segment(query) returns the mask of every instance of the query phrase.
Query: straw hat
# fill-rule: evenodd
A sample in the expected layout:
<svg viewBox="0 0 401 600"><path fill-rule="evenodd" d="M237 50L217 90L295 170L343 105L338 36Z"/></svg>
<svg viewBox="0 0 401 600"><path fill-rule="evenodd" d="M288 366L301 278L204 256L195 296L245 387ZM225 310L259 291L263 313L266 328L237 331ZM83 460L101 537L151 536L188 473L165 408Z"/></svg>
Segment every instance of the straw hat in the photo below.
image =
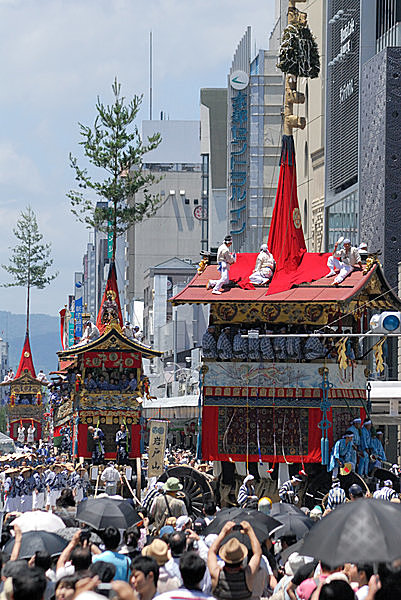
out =
<svg viewBox="0 0 401 600"><path fill-rule="evenodd" d="M152 543L144 547L142 551L142 555L152 558L156 561L159 566L163 566L171 557L171 555L167 543L160 539L155 538Z"/></svg>
<svg viewBox="0 0 401 600"><path fill-rule="evenodd" d="M246 546L240 542L237 538L232 538L222 546L219 551L219 555L222 560L227 564L234 564L241 563L248 554L248 550Z"/></svg>
<svg viewBox="0 0 401 600"><path fill-rule="evenodd" d="M15 467L11 467L7 469L4 472L6 475L11 474L18 472L18 469L14 468Z"/></svg>

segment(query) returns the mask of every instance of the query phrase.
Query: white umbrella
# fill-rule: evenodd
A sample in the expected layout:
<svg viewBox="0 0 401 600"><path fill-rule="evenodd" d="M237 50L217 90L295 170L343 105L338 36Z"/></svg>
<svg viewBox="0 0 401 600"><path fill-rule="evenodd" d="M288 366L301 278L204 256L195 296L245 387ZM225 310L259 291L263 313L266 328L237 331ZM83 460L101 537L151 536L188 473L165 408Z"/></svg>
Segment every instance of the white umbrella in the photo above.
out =
<svg viewBox="0 0 401 600"><path fill-rule="evenodd" d="M22 532L34 531L38 530L52 532L57 532L61 529L65 528L65 525L61 518L51 512L43 511L28 511L19 516L11 523L12 525L16 524L20 527Z"/></svg>

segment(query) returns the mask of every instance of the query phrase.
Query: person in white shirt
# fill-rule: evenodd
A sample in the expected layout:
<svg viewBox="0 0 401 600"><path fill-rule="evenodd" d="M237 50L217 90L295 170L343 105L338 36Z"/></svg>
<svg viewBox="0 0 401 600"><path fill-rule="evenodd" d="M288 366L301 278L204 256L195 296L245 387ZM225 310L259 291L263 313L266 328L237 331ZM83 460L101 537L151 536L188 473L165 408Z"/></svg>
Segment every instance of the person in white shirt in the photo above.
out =
<svg viewBox="0 0 401 600"><path fill-rule="evenodd" d="M35 435L36 429L32 423L28 428L27 435L27 444L33 444L35 439Z"/></svg>
<svg viewBox="0 0 401 600"><path fill-rule="evenodd" d="M100 334L99 330L95 324L90 321L86 321L84 325L84 332L80 341L77 345L81 345L88 344L94 341L100 337Z"/></svg>
<svg viewBox="0 0 401 600"><path fill-rule="evenodd" d="M117 491L117 482L122 480L119 471L115 467L113 463L110 463L104 470L102 473L101 478L102 481L105 482L105 493L111 496L116 495Z"/></svg>
<svg viewBox="0 0 401 600"><path fill-rule="evenodd" d="M358 578L359 588L356 593L356 597L360 600L364 600L367 596L369 591L369 586L368 586L370 578L373 574L373 569L372 565L360 564L357 565L358 573Z"/></svg>
<svg viewBox="0 0 401 600"><path fill-rule="evenodd" d="M232 235L226 235L224 241L224 243L219 246L217 256L218 269L220 273L220 280L209 280L205 288L209 289L213 286L212 294L221 294L221 288L229 282L229 271L231 264L234 264L236 260L235 254L230 252L230 248L232 244Z"/></svg>
<svg viewBox="0 0 401 600"><path fill-rule="evenodd" d="M208 600L215 600L214 597L202 591L200 586L206 572L206 562L195 552L185 552L181 558L179 564L179 568L183 584L179 589L163 593L157 596L158 600L172 600L177 597L181 600L193 600L197 599Z"/></svg>
<svg viewBox="0 0 401 600"><path fill-rule="evenodd" d="M257 257L255 267L253 273L249 276L249 280L252 284L257 285L264 285L270 281L273 275L275 266L275 261L273 255L269 252L267 244L262 244L260 248L260 252Z"/></svg>
<svg viewBox="0 0 401 600"><path fill-rule="evenodd" d="M37 375L37 379L43 383L46 384L50 383L49 382L43 370L40 370L39 374Z"/></svg>
<svg viewBox="0 0 401 600"><path fill-rule="evenodd" d="M343 243L343 247L341 250L337 250L338 242L335 242L333 254L328 258L327 265L330 269L330 272L325 277L330 277L335 275L337 269L339 272L333 281L333 285L337 285L343 281L354 269L358 265L362 270L362 261L358 250L356 247L352 247L350 239L344 239Z"/></svg>

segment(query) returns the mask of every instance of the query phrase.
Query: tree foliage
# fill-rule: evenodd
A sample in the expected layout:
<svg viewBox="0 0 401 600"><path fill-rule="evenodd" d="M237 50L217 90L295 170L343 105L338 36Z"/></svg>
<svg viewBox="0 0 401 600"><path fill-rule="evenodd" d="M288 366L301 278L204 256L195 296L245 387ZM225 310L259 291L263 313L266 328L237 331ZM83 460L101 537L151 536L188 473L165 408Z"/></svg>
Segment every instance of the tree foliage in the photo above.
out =
<svg viewBox="0 0 401 600"><path fill-rule="evenodd" d="M36 216L31 207L27 207L26 212L22 211L13 232L19 243L13 248L9 248L12 252L9 261L9 265L1 265L12 277L15 281L8 283L3 283L1 287L11 287L18 286L27 288L27 332L29 327L29 311L30 289L34 287L41 289L45 288L49 283L57 277L58 273L50 275L47 274L48 269L53 265L53 260L50 256L51 252L51 244L42 242L43 236L39 231Z"/></svg>
<svg viewBox="0 0 401 600"><path fill-rule="evenodd" d="M142 158L144 154L158 147L161 141L160 133L148 137L148 144L144 145L138 130L134 123L142 101L142 96L134 96L128 103L121 93L121 87L116 78L112 86L114 101L112 105L104 105L98 97L96 107L97 114L93 127L80 124L81 144L89 163L105 172L104 179L94 180L86 168L81 168L76 157L70 154L70 165L74 169L79 191L71 191L66 195L70 198L72 212L78 219L89 227L94 227L107 234L111 225L113 232L113 260L115 252L116 237L124 233L134 224L154 214L161 199L158 195L150 193L148 188L160 179L143 169ZM95 207L98 200L108 203L110 207ZM143 193L143 202L134 196L140 191Z"/></svg>

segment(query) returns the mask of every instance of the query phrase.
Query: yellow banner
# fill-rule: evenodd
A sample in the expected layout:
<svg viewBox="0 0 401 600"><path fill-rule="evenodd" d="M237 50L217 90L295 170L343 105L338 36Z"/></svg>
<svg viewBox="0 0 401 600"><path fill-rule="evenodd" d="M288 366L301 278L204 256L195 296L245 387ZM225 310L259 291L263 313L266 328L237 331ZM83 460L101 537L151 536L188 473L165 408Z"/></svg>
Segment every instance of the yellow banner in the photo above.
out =
<svg viewBox="0 0 401 600"><path fill-rule="evenodd" d="M168 421L152 420L150 422L150 432L148 456L148 477L160 477L164 471L164 458L167 435L168 425Z"/></svg>

